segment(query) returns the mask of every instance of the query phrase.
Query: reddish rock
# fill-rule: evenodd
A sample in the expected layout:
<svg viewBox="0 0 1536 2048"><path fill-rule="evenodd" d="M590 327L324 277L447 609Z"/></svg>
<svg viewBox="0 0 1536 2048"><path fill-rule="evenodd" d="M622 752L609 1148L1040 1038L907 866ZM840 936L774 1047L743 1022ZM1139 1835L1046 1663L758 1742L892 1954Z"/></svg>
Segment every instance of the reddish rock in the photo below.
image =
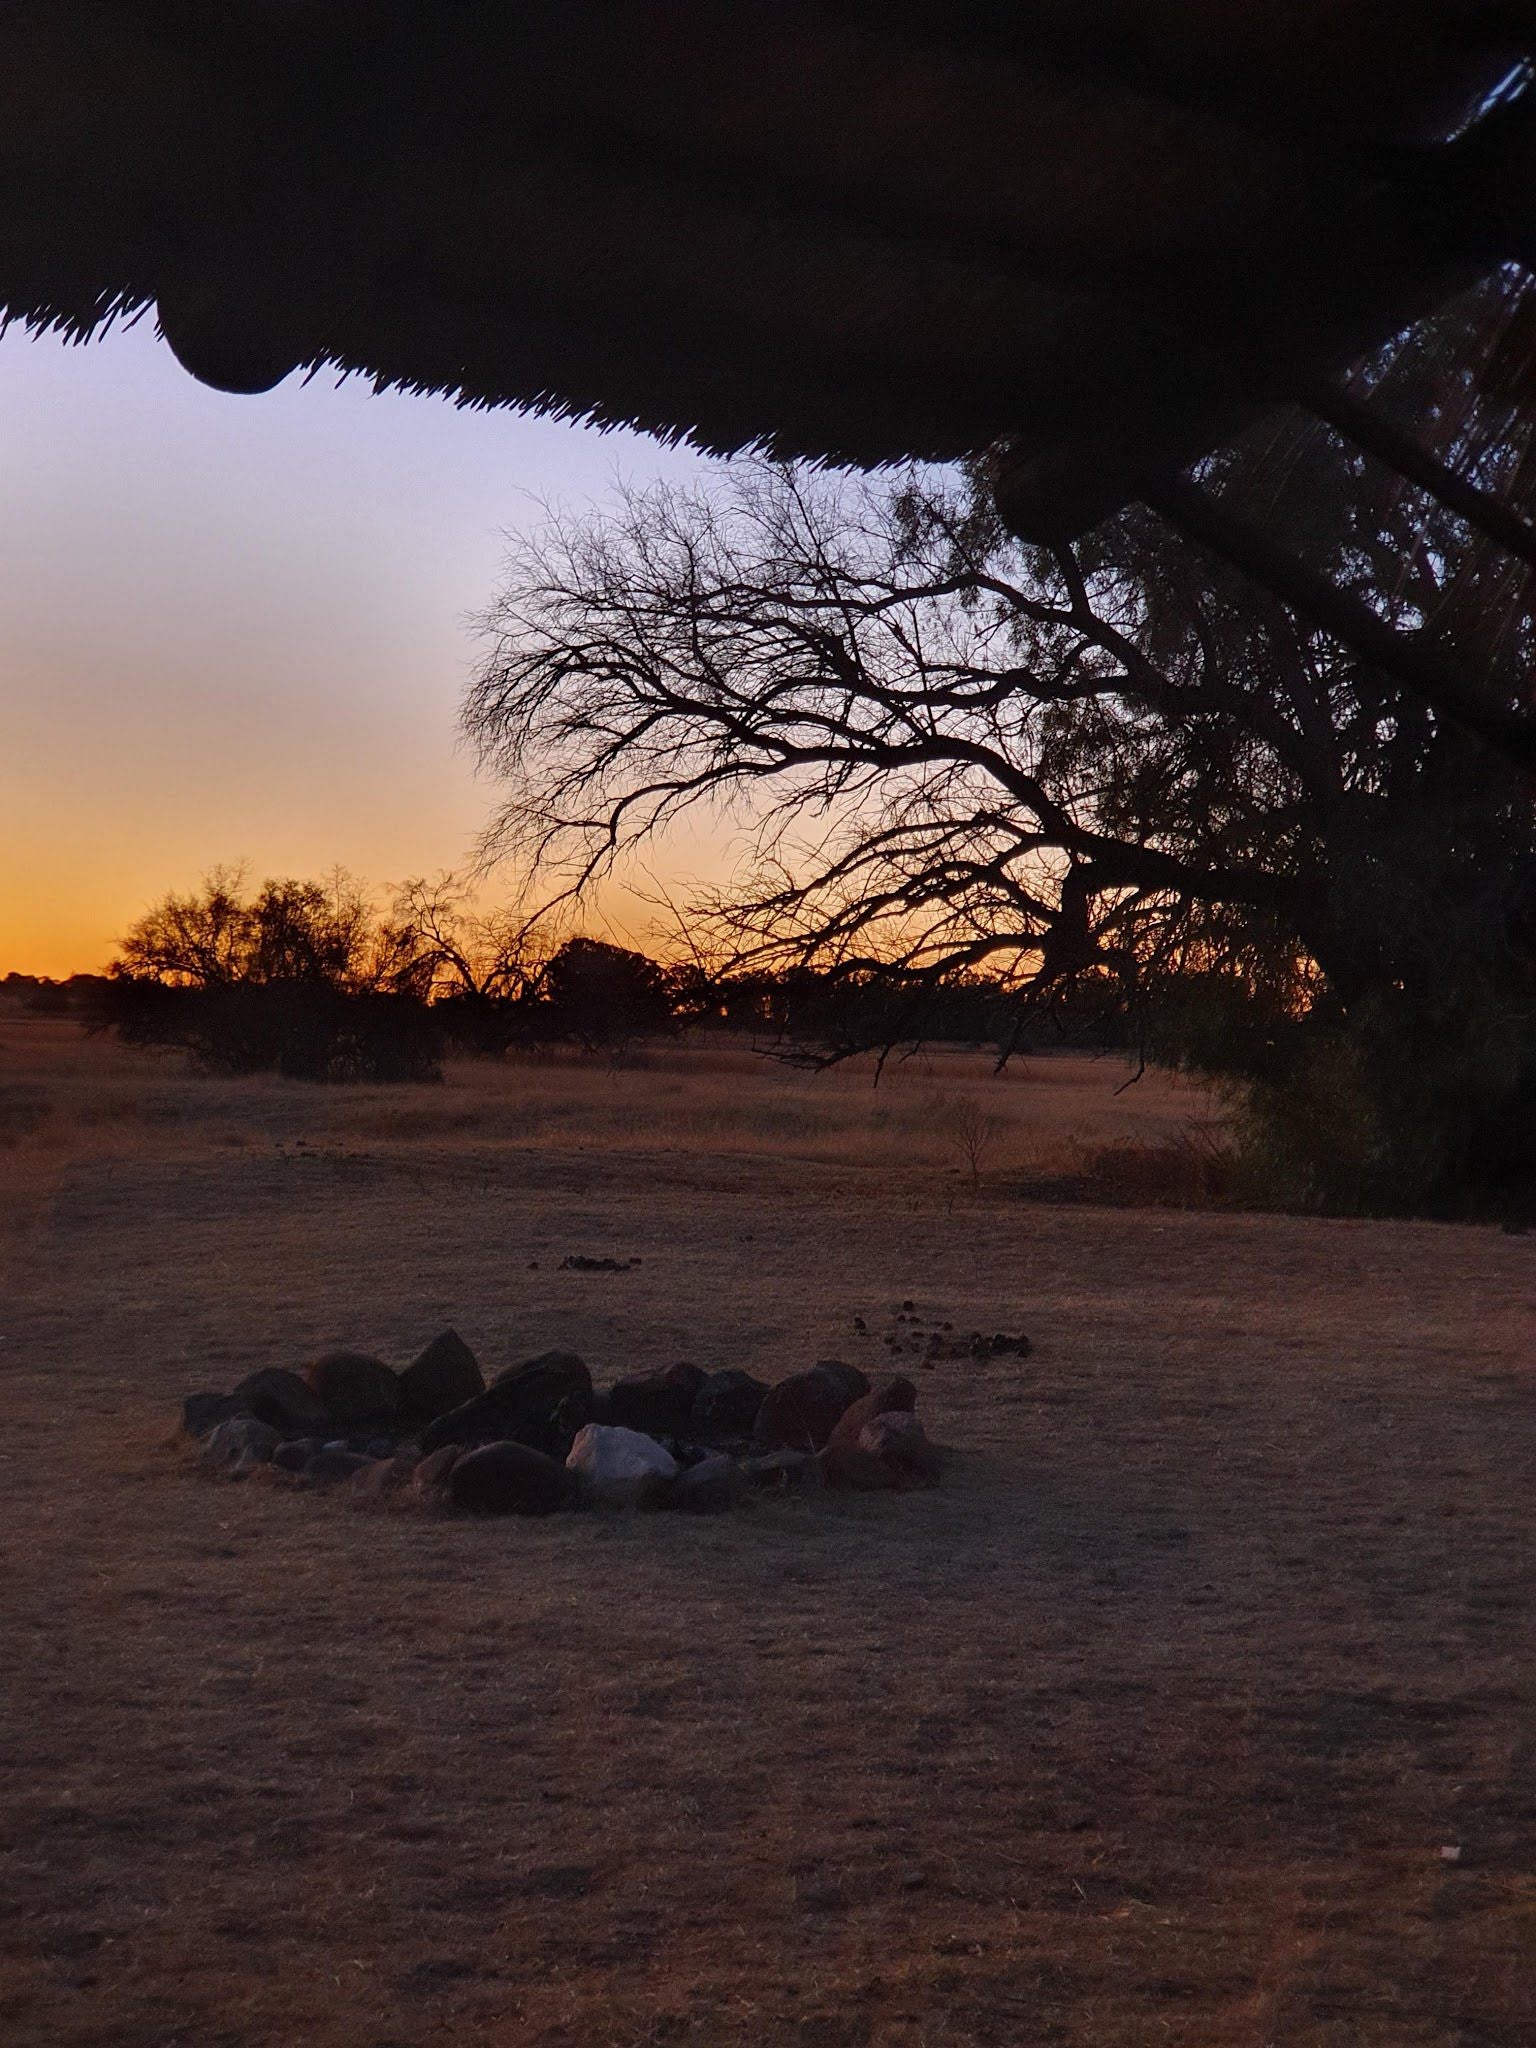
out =
<svg viewBox="0 0 1536 2048"><path fill-rule="evenodd" d="M829 1484L853 1487L863 1490L880 1490L906 1484L897 1468L884 1461L877 1450L864 1443L864 1436L881 1418L891 1415L913 1416L917 1392L911 1380L901 1377L884 1381L846 1410L828 1439L821 1460Z"/></svg>
<svg viewBox="0 0 1536 2048"><path fill-rule="evenodd" d="M402 1449L390 1456L373 1460L355 1475L350 1489L359 1505L375 1504L409 1486L420 1459L419 1453L413 1445Z"/></svg>
<svg viewBox="0 0 1536 2048"><path fill-rule="evenodd" d="M832 1373L818 1366L811 1371L793 1376L770 1388L758 1413L753 1433L754 1443L762 1450L785 1448L806 1451L820 1451L855 1398L842 1371Z"/></svg>
<svg viewBox="0 0 1536 2048"><path fill-rule="evenodd" d="M420 1459L413 1470L411 1484L419 1491L425 1492L444 1486L454 1465L463 1454L461 1446L449 1444L444 1446Z"/></svg>
<svg viewBox="0 0 1536 2048"><path fill-rule="evenodd" d="M695 1399L686 1432L696 1442L708 1442L723 1439L750 1439L768 1390L767 1384L741 1370L732 1368L708 1374Z"/></svg>
<svg viewBox="0 0 1536 2048"><path fill-rule="evenodd" d="M471 1349L455 1331L449 1328L436 1337L400 1375L400 1409L403 1420L426 1425L485 1392L485 1379Z"/></svg>
<svg viewBox="0 0 1536 2048"><path fill-rule="evenodd" d="M328 1420L326 1410L308 1382L298 1374L281 1368L266 1368L251 1374L234 1389L231 1398L258 1419L277 1429L286 1438L300 1437L318 1432Z"/></svg>
<svg viewBox="0 0 1536 2048"><path fill-rule="evenodd" d="M324 1355L305 1368L303 1378L321 1403L330 1422L343 1428L395 1418L400 1403L400 1383L397 1375L379 1358L341 1348Z"/></svg>
<svg viewBox="0 0 1536 2048"><path fill-rule="evenodd" d="M861 1368L836 1360L823 1360L816 1363L814 1371L828 1379L850 1404L871 1393L871 1382Z"/></svg>
<svg viewBox="0 0 1536 2048"><path fill-rule="evenodd" d="M941 1468L940 1453L927 1437L920 1420L915 1414L895 1411L878 1415L862 1429L859 1440L860 1451L874 1458L882 1468L892 1475L899 1487L931 1486L937 1483Z"/></svg>
<svg viewBox="0 0 1536 2048"><path fill-rule="evenodd" d="M456 1509L469 1514L547 1516L567 1504L568 1484L564 1468L540 1452L522 1444L508 1441L488 1444L467 1452L454 1463L447 1481L448 1498Z"/></svg>
<svg viewBox="0 0 1536 2048"><path fill-rule="evenodd" d="M422 1450L429 1453L449 1443L466 1448L505 1441L518 1442L563 1462L579 1429L591 1419L593 1400L591 1378L583 1361L574 1354L551 1350L499 1375L488 1390L436 1419L421 1436Z"/></svg>
<svg viewBox="0 0 1536 2048"><path fill-rule="evenodd" d="M607 1423L652 1436L677 1436L687 1432L696 1400L707 1379L705 1373L695 1365L683 1363L619 1380L607 1392Z"/></svg>

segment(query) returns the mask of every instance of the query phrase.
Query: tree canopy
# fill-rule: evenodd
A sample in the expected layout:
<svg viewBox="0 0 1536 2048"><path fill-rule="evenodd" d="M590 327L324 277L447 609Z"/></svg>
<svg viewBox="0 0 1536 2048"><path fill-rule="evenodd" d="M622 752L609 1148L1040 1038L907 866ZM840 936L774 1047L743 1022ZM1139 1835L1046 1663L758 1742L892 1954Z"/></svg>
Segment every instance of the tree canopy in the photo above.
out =
<svg viewBox="0 0 1536 2048"><path fill-rule="evenodd" d="M1306 416L1276 415L1206 466L1203 488L1247 509L1385 629L1458 651L1470 698L1438 705L1137 507L1075 546L1031 547L1006 532L980 479L910 471L892 483L854 485L759 462L693 492L666 485L626 494L602 517L552 520L515 549L468 705L469 727L509 791L491 843L578 891L655 832L701 804L729 808L748 848L729 884L693 906L741 961L893 966L931 983L986 964L1037 1003L1089 981L1131 1006L1204 980L1241 993L1251 1030L1187 1041L1258 1091L1273 1079L1297 1102L1368 1039L1374 1091L1352 1168L1364 1199L1434 1200L1451 1182L1527 1172L1512 1113L1532 1089L1536 919L1530 777L1488 734L1529 709L1530 568L1386 465ZM1358 384L1384 412L1431 419L1437 443L1510 505L1530 499L1533 433L1518 390L1536 338L1529 287L1511 273L1363 367Z"/></svg>

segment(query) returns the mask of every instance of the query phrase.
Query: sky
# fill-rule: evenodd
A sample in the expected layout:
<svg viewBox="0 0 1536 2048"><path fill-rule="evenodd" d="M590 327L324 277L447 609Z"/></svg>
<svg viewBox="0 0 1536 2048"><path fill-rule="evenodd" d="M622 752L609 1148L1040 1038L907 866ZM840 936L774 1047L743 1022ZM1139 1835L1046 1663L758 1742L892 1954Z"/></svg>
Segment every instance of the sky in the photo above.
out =
<svg viewBox="0 0 1536 2048"><path fill-rule="evenodd" d="M377 886L462 864L495 798L459 745L457 706L476 651L469 621L493 596L508 529L538 518L536 499L600 499L616 479L702 473L703 458L644 439L500 413L460 412L441 399L374 393L362 381L294 380L259 398L219 394L193 381L144 323L84 347L8 331L0 351L0 970L56 975L102 968L127 924L166 890L190 888L213 863L246 860L254 874L318 874L339 862ZM644 940L643 905L611 898L615 935Z"/></svg>

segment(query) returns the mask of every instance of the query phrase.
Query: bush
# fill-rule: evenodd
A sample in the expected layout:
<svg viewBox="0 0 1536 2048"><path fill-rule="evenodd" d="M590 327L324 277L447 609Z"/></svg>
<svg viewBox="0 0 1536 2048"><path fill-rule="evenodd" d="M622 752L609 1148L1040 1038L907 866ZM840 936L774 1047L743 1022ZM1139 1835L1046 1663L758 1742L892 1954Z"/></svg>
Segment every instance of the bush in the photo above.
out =
<svg viewBox="0 0 1536 2048"><path fill-rule="evenodd" d="M277 982L205 988L173 988L157 981L125 977L109 984L102 998L100 1019L130 1045L182 1047L206 1070L235 1075L275 1072L288 1078L324 1082L423 1082L441 1079L442 1030L424 1003L404 995L344 993L318 984Z"/></svg>

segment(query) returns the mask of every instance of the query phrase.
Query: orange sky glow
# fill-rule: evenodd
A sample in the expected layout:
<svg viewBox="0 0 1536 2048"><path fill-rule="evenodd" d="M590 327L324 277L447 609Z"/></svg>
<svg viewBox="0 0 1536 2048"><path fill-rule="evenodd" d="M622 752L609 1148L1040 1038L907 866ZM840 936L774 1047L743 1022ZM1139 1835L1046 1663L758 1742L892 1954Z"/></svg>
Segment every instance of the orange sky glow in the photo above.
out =
<svg viewBox="0 0 1536 2048"><path fill-rule="evenodd" d="M192 382L145 324L89 348L0 336L0 560L0 969L60 976L103 967L124 927L165 890L190 888L214 862L247 861L254 876L318 873L340 862L378 888L463 864L494 798L458 745L457 703L476 650L467 619L491 598L507 529L537 516L537 500L599 498L615 476L694 475L702 459L643 440L502 414L458 412L445 402L296 379L261 399L220 395ZM610 889L595 917L616 936L644 943L651 911L637 897ZM707 834L676 854L680 874L719 865Z"/></svg>

